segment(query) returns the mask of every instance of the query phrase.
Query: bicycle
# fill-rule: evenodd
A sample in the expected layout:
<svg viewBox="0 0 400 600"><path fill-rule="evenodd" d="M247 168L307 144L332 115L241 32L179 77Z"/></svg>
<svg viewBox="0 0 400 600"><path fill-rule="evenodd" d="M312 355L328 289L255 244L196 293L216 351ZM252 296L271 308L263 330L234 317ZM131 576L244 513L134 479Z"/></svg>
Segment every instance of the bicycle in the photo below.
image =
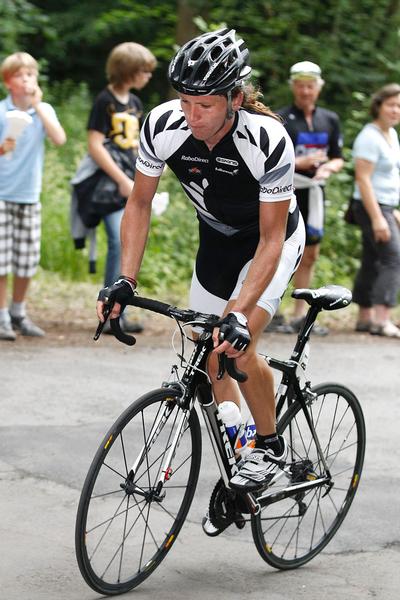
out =
<svg viewBox="0 0 400 600"><path fill-rule="evenodd" d="M238 471L238 462L215 404L206 370L207 357L212 350L212 331L219 317L181 309L157 301L136 296L131 304L174 318L181 335L181 376L177 364L171 367L171 380L133 402L119 417L105 436L94 458L83 486L77 514L75 538L78 564L85 581L97 592L107 595L121 594L132 589L148 578L169 552L184 523L194 496L200 468L202 439L196 403L203 416L221 475L210 499L209 517L220 532L233 524L242 529L249 520L255 545L263 560L276 569L295 569L315 557L332 539L346 515L358 489L365 451L365 426L362 410L356 396L347 388L337 383L325 383L312 387L306 376L310 334L319 311L339 309L351 303L351 292L339 286L328 286L315 290L294 290L292 297L306 300L310 306L289 361L264 356L270 366L283 372L276 394L277 430L286 437L289 448L288 463L267 488L257 494L238 494L229 488L229 480ZM187 361L184 357L185 330L187 326L203 328ZM242 382L247 375L237 370L234 361L227 360L220 365L220 375L226 368L232 377ZM111 320L111 327L117 338L132 345L135 339L122 333L117 320ZM100 325L95 337L100 335Z"/></svg>

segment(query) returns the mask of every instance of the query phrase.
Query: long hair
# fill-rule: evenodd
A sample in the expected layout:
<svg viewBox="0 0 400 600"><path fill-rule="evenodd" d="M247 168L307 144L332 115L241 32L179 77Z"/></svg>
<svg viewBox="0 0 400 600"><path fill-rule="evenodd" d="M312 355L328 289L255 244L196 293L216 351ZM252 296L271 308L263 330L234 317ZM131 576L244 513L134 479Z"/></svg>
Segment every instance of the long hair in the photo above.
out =
<svg viewBox="0 0 400 600"><path fill-rule="evenodd" d="M243 108L252 112L269 116L281 122L281 118L259 100L263 95L261 91L253 86L254 85L250 83L243 86L235 88L232 92L233 97L239 93L239 92L243 92L244 97L243 99L242 106Z"/></svg>

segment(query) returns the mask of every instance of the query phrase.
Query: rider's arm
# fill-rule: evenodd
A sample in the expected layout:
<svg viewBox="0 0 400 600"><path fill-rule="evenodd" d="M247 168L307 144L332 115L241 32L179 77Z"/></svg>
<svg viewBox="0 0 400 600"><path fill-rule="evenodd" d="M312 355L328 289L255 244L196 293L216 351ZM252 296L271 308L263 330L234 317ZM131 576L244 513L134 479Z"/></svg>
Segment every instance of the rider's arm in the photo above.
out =
<svg viewBox="0 0 400 600"><path fill-rule="evenodd" d="M256 252L238 297L232 310L243 313L248 317L256 305L258 300L272 279L278 266L281 255L283 244L285 239L288 211L291 199L274 202L260 202L260 237Z"/></svg>
<svg viewBox="0 0 400 600"><path fill-rule="evenodd" d="M157 189L159 177L149 177L137 171L135 179L135 185L127 203L121 225L121 244L122 248L121 269L122 273L136 280L139 272L147 240L150 223L152 201Z"/></svg>
<svg viewBox="0 0 400 600"><path fill-rule="evenodd" d="M260 237L257 249L238 297L230 311L232 313L242 313L248 319L258 300L272 279L278 266L285 237L288 212L291 199L274 202L260 202ZM218 353L226 352L229 357L236 358L240 355L227 341L225 341L214 350Z"/></svg>
<svg viewBox="0 0 400 600"><path fill-rule="evenodd" d="M122 249L121 262L121 274L136 281L139 272L146 244L150 224L152 200L157 188L159 177L148 177L137 170L135 178L135 185L129 197L122 220L121 227L121 245ZM97 314L101 322L104 320L103 313L103 301L97 301ZM119 315L120 309L120 305L116 303L111 314L111 318L115 318Z"/></svg>

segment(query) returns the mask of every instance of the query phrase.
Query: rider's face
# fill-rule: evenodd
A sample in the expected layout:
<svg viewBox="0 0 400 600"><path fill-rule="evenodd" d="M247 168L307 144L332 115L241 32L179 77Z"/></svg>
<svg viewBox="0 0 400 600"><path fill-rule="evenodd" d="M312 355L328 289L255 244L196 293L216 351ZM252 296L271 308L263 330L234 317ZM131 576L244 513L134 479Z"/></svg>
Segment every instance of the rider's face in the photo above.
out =
<svg viewBox="0 0 400 600"><path fill-rule="evenodd" d="M227 107L227 99L223 96L218 95L200 96L182 94L179 94L182 109L189 127L194 137L199 140L209 143L217 143L229 130L232 125L232 119L226 121Z"/></svg>

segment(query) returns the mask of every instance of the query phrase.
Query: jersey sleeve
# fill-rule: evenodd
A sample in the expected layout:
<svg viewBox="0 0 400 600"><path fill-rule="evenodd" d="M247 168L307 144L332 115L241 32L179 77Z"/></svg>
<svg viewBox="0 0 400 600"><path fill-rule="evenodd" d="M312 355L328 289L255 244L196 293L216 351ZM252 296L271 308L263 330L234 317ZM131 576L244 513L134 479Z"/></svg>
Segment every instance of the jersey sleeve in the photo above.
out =
<svg viewBox="0 0 400 600"><path fill-rule="evenodd" d="M136 169L145 175L152 177L157 177L161 175L166 161L158 155L161 153L157 150L155 142L156 111L152 110L145 120L142 128L141 129L138 155L136 163Z"/></svg>
<svg viewBox="0 0 400 600"><path fill-rule="evenodd" d="M264 202L273 202L285 200L293 197L294 188L293 183L295 159L293 143L282 125L277 122L274 133L268 143L269 151L266 156L265 147L261 147L266 158L263 162L262 174L259 179L260 189L259 201Z"/></svg>

